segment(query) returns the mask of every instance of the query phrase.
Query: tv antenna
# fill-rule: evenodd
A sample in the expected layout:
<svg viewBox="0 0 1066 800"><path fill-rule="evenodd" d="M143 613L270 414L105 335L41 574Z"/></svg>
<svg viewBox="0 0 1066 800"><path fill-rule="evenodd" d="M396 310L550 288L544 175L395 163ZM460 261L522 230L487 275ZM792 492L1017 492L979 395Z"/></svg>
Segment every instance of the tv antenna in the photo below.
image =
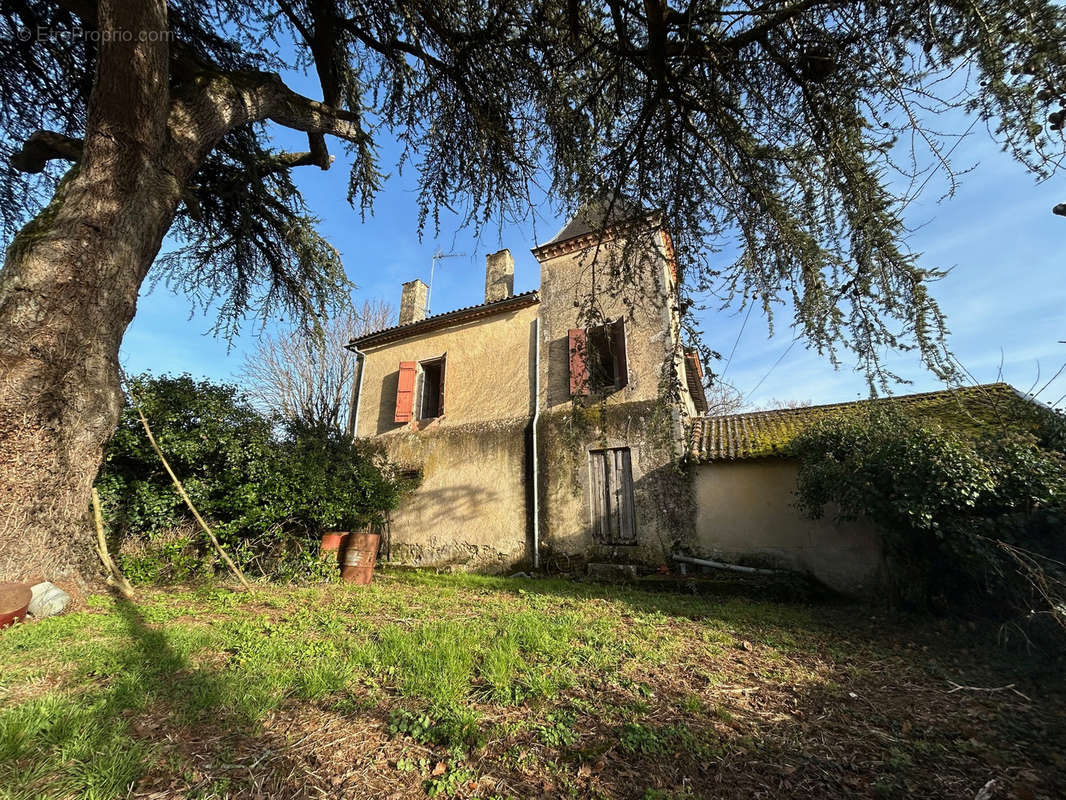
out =
<svg viewBox="0 0 1066 800"><path fill-rule="evenodd" d="M465 256L465 253L443 253L438 245L438 247L432 257L432 261L430 279L427 291L427 297L425 311L427 318L430 314L430 300L432 292L435 270L439 261L447 258L460 257Z"/></svg>

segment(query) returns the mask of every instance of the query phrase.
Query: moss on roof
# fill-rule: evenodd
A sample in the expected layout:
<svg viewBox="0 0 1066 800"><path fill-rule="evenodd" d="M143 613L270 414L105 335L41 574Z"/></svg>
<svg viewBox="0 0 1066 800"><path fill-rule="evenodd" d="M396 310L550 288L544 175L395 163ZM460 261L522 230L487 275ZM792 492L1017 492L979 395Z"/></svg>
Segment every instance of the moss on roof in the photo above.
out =
<svg viewBox="0 0 1066 800"><path fill-rule="evenodd" d="M878 405L891 406L918 418L934 421L957 430L976 433L983 429L1007 426L1016 429L1034 431L1051 410L1023 395L1006 383L993 383L941 391L835 404L752 412L723 416L698 418L693 421L689 438L689 459L696 462L759 458L785 455L790 444L805 428L820 419Z"/></svg>

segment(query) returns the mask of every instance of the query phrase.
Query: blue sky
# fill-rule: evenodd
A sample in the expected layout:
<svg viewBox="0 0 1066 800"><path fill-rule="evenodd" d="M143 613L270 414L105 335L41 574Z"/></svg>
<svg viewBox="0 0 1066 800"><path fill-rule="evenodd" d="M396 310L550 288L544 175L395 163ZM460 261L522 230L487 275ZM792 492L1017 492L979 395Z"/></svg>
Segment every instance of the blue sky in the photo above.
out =
<svg viewBox="0 0 1066 800"><path fill-rule="evenodd" d="M1040 185L977 127L952 155L957 168L974 165L952 199L939 200L947 188L946 177L938 173L906 211L907 224L914 229L910 242L928 265L954 269L933 290L948 317L952 348L964 366L981 382L996 380L1002 363L1002 377L1020 389L1043 386L1066 361L1066 327L1062 313L1066 306L1065 251L1066 219L1052 215L1049 208L1066 199L1066 185L1058 177ZM339 161L327 173L307 166L294 173L326 236L341 252L348 274L358 287L353 299L383 298L398 306L400 283L419 277L428 282L432 255L437 248L464 255L442 261L433 282L431 306L434 313L482 302L485 254L508 246L516 260L515 291L537 288L540 276L529 248L552 237L563 222L545 205L523 224L496 225L475 238L470 231L456 230L456 218L443 215L440 235L429 230L420 242L416 234L417 204L415 170L390 176L365 222L346 202L347 169L341 146L331 146ZM737 346L724 378L757 407L788 399L820 403L856 399L868 395L865 376L856 372L844 351L840 370L799 341L781 358L791 343L789 309L784 309L772 338L757 308L740 334L745 314L733 308L706 312L699 320L707 345L726 355ZM231 346L209 334L213 318L191 313L188 301L160 285L151 291L146 287L122 347L122 361L127 371L185 372L214 379L235 380L246 353L254 348L260 328L251 320ZM889 355L887 363L911 384L896 388L897 393L940 389L937 379L923 369L914 354ZM1039 395L1048 403L1066 394L1066 371ZM305 149L303 137L279 129L277 143L285 149ZM395 144L385 143L382 166L389 170L396 156ZM710 368L722 373L725 359Z"/></svg>

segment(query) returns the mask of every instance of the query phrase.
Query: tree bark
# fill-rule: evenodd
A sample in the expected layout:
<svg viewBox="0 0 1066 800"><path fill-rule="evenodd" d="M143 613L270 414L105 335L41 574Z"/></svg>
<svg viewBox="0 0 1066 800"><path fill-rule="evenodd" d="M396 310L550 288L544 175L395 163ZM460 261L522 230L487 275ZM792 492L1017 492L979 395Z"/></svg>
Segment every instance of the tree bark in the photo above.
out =
<svg viewBox="0 0 1066 800"><path fill-rule="evenodd" d="M139 288L175 215L180 196L179 182L166 168L168 49L165 39L126 42L119 37L101 44L96 80L90 101L82 159L65 177L49 206L18 234L8 249L0 279L0 580L43 578L95 585L102 577L102 568L94 551L89 512L90 489L100 464L103 447L115 429L122 405L118 361L120 340L134 314ZM101 30L166 31L166 0L100 3Z"/></svg>

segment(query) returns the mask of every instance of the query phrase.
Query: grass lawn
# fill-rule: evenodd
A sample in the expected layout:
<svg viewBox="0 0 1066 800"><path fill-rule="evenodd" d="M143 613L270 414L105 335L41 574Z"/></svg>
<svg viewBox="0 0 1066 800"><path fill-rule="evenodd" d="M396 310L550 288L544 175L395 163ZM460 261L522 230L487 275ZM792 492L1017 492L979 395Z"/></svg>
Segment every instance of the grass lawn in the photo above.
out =
<svg viewBox="0 0 1066 800"><path fill-rule="evenodd" d="M135 604L94 596L81 611L0 632L0 798L338 797L355 798L482 797L703 798L972 798L993 779L992 798L1066 798L1066 674L1060 664L996 647L995 632L931 620L886 621L857 606L790 604L554 581L384 572L370 586L258 587L246 594L218 586L141 591Z"/></svg>

